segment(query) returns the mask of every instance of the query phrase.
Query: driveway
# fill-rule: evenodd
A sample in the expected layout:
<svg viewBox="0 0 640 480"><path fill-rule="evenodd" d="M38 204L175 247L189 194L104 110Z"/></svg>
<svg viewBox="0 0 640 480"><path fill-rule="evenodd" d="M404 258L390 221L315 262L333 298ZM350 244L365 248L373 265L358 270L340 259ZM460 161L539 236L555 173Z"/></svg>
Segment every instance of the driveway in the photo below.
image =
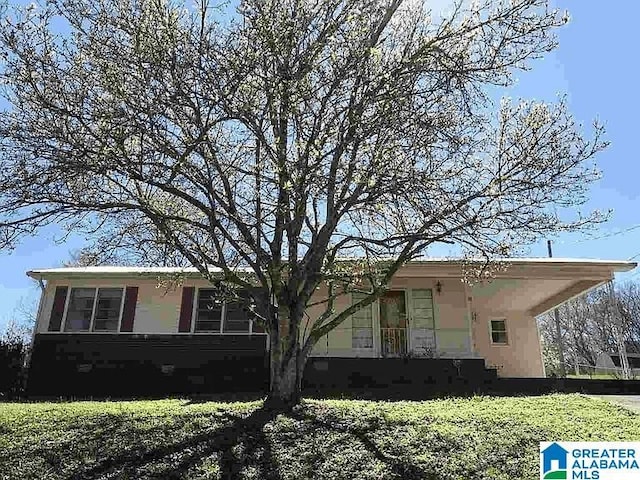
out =
<svg viewBox="0 0 640 480"><path fill-rule="evenodd" d="M606 400L610 402L624 407L635 412L636 413L640 413L640 395L590 395L591 397Z"/></svg>

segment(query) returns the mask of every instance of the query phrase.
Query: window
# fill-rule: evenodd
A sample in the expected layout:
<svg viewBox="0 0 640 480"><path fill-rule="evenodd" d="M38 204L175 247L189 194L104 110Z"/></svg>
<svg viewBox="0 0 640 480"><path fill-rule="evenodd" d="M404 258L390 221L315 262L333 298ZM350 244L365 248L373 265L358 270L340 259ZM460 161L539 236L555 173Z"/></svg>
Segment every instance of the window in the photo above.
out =
<svg viewBox="0 0 640 480"><path fill-rule="evenodd" d="M199 289L195 326L195 331L210 331L219 332L221 328L223 302L218 298L214 289Z"/></svg>
<svg viewBox="0 0 640 480"><path fill-rule="evenodd" d="M232 301L221 298L216 289L198 289L198 296L197 307L195 313L194 332L223 333L263 333L264 331L257 323L254 315L252 315L247 305L248 297L246 293L240 292L239 295L247 300L236 300Z"/></svg>
<svg viewBox="0 0 640 480"><path fill-rule="evenodd" d="M66 332L98 331L117 332L122 312L123 288L71 288L69 295L64 330Z"/></svg>
<svg viewBox="0 0 640 480"><path fill-rule="evenodd" d="M506 345L508 342L507 332L506 325L506 320L502 319L503 320L491 320L490 324L491 328L491 339L493 344L502 344Z"/></svg>
<svg viewBox="0 0 640 480"><path fill-rule="evenodd" d="M373 323L372 306L370 305L359 310L352 315L352 348L373 348ZM364 294L354 293L352 296L352 303L356 304L368 296Z"/></svg>
<svg viewBox="0 0 640 480"><path fill-rule="evenodd" d="M250 328L250 324L251 320L249 314L248 308L240 301L234 301L225 303L225 319L223 331L231 333L240 332L248 332Z"/></svg>
<svg viewBox="0 0 640 480"><path fill-rule="evenodd" d="M121 306L123 293L123 289L119 288L100 288L98 291L96 309L93 329L96 331L117 331L121 313Z"/></svg>

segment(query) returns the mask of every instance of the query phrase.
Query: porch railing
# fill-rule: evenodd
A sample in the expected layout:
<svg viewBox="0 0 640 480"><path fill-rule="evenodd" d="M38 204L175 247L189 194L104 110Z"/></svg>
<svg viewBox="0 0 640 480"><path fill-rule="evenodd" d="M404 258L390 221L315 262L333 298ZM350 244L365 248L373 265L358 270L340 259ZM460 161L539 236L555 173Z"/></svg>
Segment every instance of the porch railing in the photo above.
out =
<svg viewBox="0 0 640 480"><path fill-rule="evenodd" d="M407 328L381 328L381 338L382 356L400 356L407 353Z"/></svg>

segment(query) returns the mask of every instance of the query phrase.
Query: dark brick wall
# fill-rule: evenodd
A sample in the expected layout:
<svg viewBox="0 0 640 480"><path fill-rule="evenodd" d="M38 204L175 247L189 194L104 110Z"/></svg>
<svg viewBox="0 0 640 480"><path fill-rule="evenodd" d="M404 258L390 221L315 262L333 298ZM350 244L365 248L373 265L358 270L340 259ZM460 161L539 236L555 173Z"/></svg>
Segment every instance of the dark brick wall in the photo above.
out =
<svg viewBox="0 0 640 480"><path fill-rule="evenodd" d="M33 397L107 397L122 398L192 394L223 394L243 392L266 393L268 386L269 370L265 336L227 335L37 334L35 340L26 392ZM537 378L497 378L494 370L485 368L483 359L466 359L455 361L450 359L386 358L315 358L308 360L303 381L304 395L333 396L379 399L423 399L448 395L494 394L499 395L545 394L555 392L577 392L597 394L617 393L640 394L640 381Z"/></svg>
<svg viewBox="0 0 640 480"><path fill-rule="evenodd" d="M461 379L473 379L479 382L495 378L495 371L485 369L484 359L463 359L455 362L451 359L404 358L319 358L310 358L305 371L304 383L307 388L324 388L335 389L364 388L377 389L377 388L427 385L440 384L450 384Z"/></svg>
<svg viewBox="0 0 640 480"><path fill-rule="evenodd" d="M158 395L184 393L210 393L230 391L250 391L265 390L268 377L268 368L265 335L148 335L126 334L37 334L35 340L28 380L28 394L34 396L50 396L54 395L73 396L121 396Z"/></svg>

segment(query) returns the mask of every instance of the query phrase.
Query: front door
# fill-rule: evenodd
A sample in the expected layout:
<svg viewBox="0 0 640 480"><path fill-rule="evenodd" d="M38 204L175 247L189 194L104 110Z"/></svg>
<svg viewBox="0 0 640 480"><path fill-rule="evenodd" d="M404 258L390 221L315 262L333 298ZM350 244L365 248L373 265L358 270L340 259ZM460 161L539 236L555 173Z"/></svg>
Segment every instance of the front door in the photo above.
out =
<svg viewBox="0 0 640 480"><path fill-rule="evenodd" d="M407 303L404 291L389 291L382 296L379 301L380 305L380 328L381 350L382 356L401 356L407 353Z"/></svg>

